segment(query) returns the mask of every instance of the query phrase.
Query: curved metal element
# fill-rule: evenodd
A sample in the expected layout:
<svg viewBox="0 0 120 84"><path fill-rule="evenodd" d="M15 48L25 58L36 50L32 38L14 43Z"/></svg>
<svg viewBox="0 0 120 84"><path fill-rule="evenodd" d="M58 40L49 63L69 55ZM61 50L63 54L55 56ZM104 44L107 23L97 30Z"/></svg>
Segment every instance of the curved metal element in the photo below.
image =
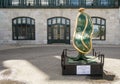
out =
<svg viewBox="0 0 120 84"><path fill-rule="evenodd" d="M76 50L80 53L82 54L86 54L90 52L92 48L92 40L93 28L93 24L90 16L86 13L84 13L84 8L80 8L79 12L80 11L81 12L77 15L75 28L73 36L73 45Z"/></svg>

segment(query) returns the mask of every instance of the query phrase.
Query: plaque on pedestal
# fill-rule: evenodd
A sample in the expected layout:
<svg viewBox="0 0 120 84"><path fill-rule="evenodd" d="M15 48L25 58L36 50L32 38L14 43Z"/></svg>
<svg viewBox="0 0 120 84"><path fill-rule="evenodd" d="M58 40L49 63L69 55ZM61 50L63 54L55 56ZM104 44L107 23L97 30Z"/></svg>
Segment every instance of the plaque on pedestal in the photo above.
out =
<svg viewBox="0 0 120 84"><path fill-rule="evenodd" d="M86 74L90 75L91 73L91 66L89 65L77 65L76 68L76 74L78 75L82 75Z"/></svg>

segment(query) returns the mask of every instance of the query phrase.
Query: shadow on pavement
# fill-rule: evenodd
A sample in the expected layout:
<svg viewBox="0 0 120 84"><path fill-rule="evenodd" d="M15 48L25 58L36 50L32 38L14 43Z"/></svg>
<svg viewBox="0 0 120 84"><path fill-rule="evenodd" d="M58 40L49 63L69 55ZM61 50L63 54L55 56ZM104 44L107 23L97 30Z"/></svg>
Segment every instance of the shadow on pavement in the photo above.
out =
<svg viewBox="0 0 120 84"><path fill-rule="evenodd" d="M114 74L110 72L104 71L103 74L103 76L89 76L88 78L95 80L102 80L113 81L117 79L115 75Z"/></svg>

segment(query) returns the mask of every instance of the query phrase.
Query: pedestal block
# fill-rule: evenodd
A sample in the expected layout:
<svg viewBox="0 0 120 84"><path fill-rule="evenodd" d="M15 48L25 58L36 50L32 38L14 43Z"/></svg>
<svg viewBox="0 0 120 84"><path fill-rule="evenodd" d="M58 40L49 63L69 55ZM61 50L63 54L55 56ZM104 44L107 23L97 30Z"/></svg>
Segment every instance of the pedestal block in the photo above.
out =
<svg viewBox="0 0 120 84"><path fill-rule="evenodd" d="M66 49L64 50L63 51L63 52L61 56L61 63L62 71L62 75L88 75L95 76L93 75L98 76L102 76L103 74L104 59L104 55L102 54L97 54L99 55L95 57L98 58L98 62L90 63L83 64L83 63L78 62L74 62L72 63L68 62L69 57L67 55L67 51L69 50Z"/></svg>

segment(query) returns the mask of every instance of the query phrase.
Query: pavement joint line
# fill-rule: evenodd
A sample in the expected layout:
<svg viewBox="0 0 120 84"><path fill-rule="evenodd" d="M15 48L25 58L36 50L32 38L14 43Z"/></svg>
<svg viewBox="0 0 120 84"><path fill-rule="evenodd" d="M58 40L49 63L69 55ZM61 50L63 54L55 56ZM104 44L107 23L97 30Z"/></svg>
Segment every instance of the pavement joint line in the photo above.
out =
<svg viewBox="0 0 120 84"><path fill-rule="evenodd" d="M10 49L17 48L31 47L42 47L46 46L44 47L55 46L62 46L69 47L67 46L72 47L73 47L71 43L70 45L68 44L18 44L20 45L16 44L9 44L5 45L4 43L4 45L0 44L0 50ZM119 49L120 45L106 44L93 44L93 48L96 47L104 47L102 48L107 47L116 47L117 48L118 47Z"/></svg>

